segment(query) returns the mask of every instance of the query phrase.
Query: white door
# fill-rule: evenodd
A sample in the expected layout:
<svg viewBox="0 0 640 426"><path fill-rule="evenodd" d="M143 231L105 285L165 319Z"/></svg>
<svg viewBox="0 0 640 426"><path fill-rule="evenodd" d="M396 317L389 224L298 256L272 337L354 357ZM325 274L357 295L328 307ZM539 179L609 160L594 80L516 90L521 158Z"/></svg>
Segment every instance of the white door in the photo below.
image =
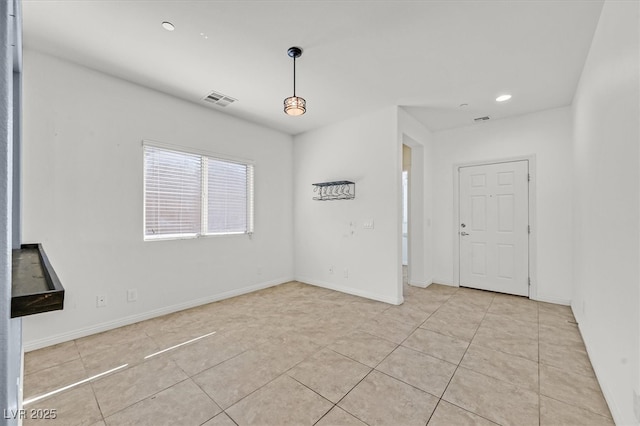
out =
<svg viewBox="0 0 640 426"><path fill-rule="evenodd" d="M459 228L460 286L525 296L529 296L528 248L528 160L464 167L459 168Z"/></svg>

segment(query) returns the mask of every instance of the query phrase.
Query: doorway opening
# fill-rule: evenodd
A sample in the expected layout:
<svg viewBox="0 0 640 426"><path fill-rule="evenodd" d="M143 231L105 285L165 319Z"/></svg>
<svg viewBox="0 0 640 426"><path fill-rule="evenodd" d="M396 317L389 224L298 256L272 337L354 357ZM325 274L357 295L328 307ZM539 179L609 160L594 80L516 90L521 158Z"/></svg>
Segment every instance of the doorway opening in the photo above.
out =
<svg viewBox="0 0 640 426"><path fill-rule="evenodd" d="M399 171L401 180L399 203L398 243L399 247L398 254L399 296L403 296L408 286L427 287L430 283L427 277L426 256L425 191L425 148L421 143L402 133L401 149L402 167Z"/></svg>
<svg viewBox="0 0 640 426"><path fill-rule="evenodd" d="M402 193L403 197L402 202L402 256L403 286L408 284L409 252L409 198L410 194L409 185L411 162L411 148L403 144L402 181Z"/></svg>

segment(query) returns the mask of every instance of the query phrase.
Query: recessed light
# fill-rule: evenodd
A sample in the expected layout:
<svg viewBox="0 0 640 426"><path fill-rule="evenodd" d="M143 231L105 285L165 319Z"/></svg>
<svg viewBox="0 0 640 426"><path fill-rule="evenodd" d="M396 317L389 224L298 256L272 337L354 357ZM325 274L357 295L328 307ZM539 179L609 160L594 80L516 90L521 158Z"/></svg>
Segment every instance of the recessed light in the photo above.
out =
<svg viewBox="0 0 640 426"><path fill-rule="evenodd" d="M170 31L174 31L175 29L175 27L171 22L165 21L163 23L162 21L162 26L165 30Z"/></svg>
<svg viewBox="0 0 640 426"><path fill-rule="evenodd" d="M463 103L459 105L460 108L464 108L468 107L468 104L467 103Z"/></svg>
<svg viewBox="0 0 640 426"><path fill-rule="evenodd" d="M508 100L512 98L512 95L508 94L503 94L505 95L498 96L496 99L497 102L503 102Z"/></svg>

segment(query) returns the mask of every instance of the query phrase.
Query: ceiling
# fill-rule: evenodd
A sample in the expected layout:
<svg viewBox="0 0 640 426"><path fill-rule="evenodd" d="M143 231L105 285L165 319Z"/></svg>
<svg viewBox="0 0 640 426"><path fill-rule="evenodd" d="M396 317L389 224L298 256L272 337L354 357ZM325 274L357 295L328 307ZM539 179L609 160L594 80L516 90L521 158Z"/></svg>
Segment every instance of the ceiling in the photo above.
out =
<svg viewBox="0 0 640 426"><path fill-rule="evenodd" d="M471 124L475 117L488 115L495 119L571 104L602 7L603 0L417 1L264 1L189 1L85 0L81 1L23 0L24 46L61 57L71 61L203 105L202 98L213 90L239 100L224 108L213 106L208 107L294 135L388 105L400 105L433 131ZM283 99L292 94L292 61L285 53L290 46L300 46L304 51L297 63L297 94L307 99L307 113L297 118L282 113ZM514 95L510 101L498 104L494 99L505 92ZM168 20L176 26L174 32L165 31L160 24Z"/></svg>

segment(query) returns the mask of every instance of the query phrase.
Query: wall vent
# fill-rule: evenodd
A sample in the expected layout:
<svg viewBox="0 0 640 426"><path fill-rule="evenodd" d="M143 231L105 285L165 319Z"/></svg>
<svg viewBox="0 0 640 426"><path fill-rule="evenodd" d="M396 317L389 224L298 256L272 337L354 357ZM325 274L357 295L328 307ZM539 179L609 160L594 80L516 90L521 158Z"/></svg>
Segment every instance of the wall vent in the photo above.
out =
<svg viewBox="0 0 640 426"><path fill-rule="evenodd" d="M237 99L232 98L226 95L213 91L206 95L203 99L203 101L222 107L225 107L237 101Z"/></svg>
<svg viewBox="0 0 640 426"><path fill-rule="evenodd" d="M480 117L474 118L474 122L480 122L490 120L490 117L488 116L482 116L484 117Z"/></svg>

